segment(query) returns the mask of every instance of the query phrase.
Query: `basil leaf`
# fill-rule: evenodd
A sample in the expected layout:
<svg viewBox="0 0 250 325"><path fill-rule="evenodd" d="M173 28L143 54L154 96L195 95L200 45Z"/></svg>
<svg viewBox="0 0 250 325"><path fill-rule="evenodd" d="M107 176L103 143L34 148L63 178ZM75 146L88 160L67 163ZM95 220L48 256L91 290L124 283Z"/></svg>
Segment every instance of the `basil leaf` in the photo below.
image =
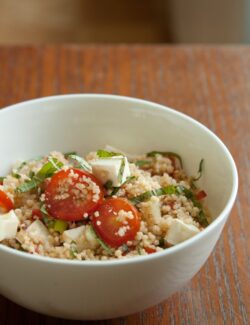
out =
<svg viewBox="0 0 250 325"><path fill-rule="evenodd" d="M64 153L64 157L67 159L69 156L73 155L77 155L77 152L74 151L70 152Z"/></svg>
<svg viewBox="0 0 250 325"><path fill-rule="evenodd" d="M63 168L63 163L59 161L55 158L49 157L48 160L48 162L44 165L43 166L38 172L36 176L37 177L43 180L50 177L57 171L61 169L62 166Z"/></svg>
<svg viewBox="0 0 250 325"><path fill-rule="evenodd" d="M73 259L77 256L78 252L77 247L75 242L72 242L70 248L70 252L71 256Z"/></svg>
<svg viewBox="0 0 250 325"><path fill-rule="evenodd" d="M17 173L18 172L28 163L25 161L21 163L17 169Z"/></svg>
<svg viewBox="0 0 250 325"><path fill-rule="evenodd" d="M92 233L96 239L103 249L107 251L110 254L114 253L113 252L111 248L98 236L94 229L92 225L90 225L90 229Z"/></svg>
<svg viewBox="0 0 250 325"><path fill-rule="evenodd" d="M27 181L17 187L16 192L18 193L22 193L27 192L35 188L41 184L42 182L42 180L38 178L37 179L35 175L30 181Z"/></svg>
<svg viewBox="0 0 250 325"><path fill-rule="evenodd" d="M105 158L117 156L125 156L121 153L112 152L100 149L98 151L97 149L97 154L99 158Z"/></svg>
<svg viewBox="0 0 250 325"><path fill-rule="evenodd" d="M32 171L30 171L29 176L30 180L31 179L35 176L35 173Z"/></svg>
<svg viewBox="0 0 250 325"><path fill-rule="evenodd" d="M165 248L165 240L163 237L159 239L159 247L164 248Z"/></svg>
<svg viewBox="0 0 250 325"><path fill-rule="evenodd" d="M21 174L20 176L19 172L23 167L24 166L28 163L25 161L21 163L16 170L16 172L12 172L11 175L13 177L17 179L20 179L21 178Z"/></svg>
<svg viewBox="0 0 250 325"><path fill-rule="evenodd" d="M13 177L17 179L20 179L21 177L22 176L17 173L12 172L11 175Z"/></svg>
<svg viewBox="0 0 250 325"><path fill-rule="evenodd" d="M194 206L200 209L198 216L194 218L204 227L208 226L208 222L207 217L204 212L202 206L202 204L196 199L195 195L192 191L181 185L173 186L175 185L171 185L164 188L162 188L150 191L145 192L140 195L137 196L130 199L131 202L136 205L142 202L148 201L152 196L158 196L170 194L184 195L187 198L191 200Z"/></svg>
<svg viewBox="0 0 250 325"><path fill-rule="evenodd" d="M73 154L69 154L68 157L68 159L76 160L75 161L79 164L74 167L81 169L82 169L86 171L90 172L92 171L91 167L86 160L79 156Z"/></svg>
<svg viewBox="0 0 250 325"><path fill-rule="evenodd" d="M0 177L0 183L2 183L6 177Z"/></svg>
<svg viewBox="0 0 250 325"><path fill-rule="evenodd" d="M128 253L129 252L129 248L127 244L123 244L121 247L121 248L123 252L124 253Z"/></svg>
<svg viewBox="0 0 250 325"><path fill-rule="evenodd" d="M31 190L37 187L47 178L51 177L56 171L60 170L63 165L61 162L60 162L55 158L49 157L47 162L30 181L27 181L20 185L16 190L17 193L23 193Z"/></svg>
<svg viewBox="0 0 250 325"><path fill-rule="evenodd" d="M152 161L144 160L139 160L135 162L135 165L139 167L146 166L144 165L149 165L151 162Z"/></svg>
<svg viewBox="0 0 250 325"><path fill-rule="evenodd" d="M196 219L203 227L207 227L209 224L206 216L203 210L202 209L199 213L199 214L196 218Z"/></svg>
<svg viewBox="0 0 250 325"><path fill-rule="evenodd" d="M125 184L131 181L132 180L136 179L136 177L134 176L129 176L131 177L127 177L126 181L119 187L113 187L113 191L111 192L110 196L116 195L120 188Z"/></svg>
<svg viewBox="0 0 250 325"><path fill-rule="evenodd" d="M40 208L40 212L41 211L43 215L49 216L49 215L44 204L42 204Z"/></svg>
<svg viewBox="0 0 250 325"><path fill-rule="evenodd" d="M168 152L156 151L152 151L148 153L147 152L147 157L155 157L156 155L160 155L168 157L174 157L178 159L180 164L181 168L183 168L183 164L181 156L179 154L172 152Z"/></svg>
<svg viewBox="0 0 250 325"><path fill-rule="evenodd" d="M137 196L130 199L131 202L136 205L142 202L148 201L152 196L160 196L170 194L176 194L177 191L175 186L173 185L169 185L169 186L162 188L157 189L145 192L140 195Z"/></svg>
<svg viewBox="0 0 250 325"><path fill-rule="evenodd" d="M113 196L117 194L117 193L121 187L114 187L112 192L111 192L110 196Z"/></svg>
<svg viewBox="0 0 250 325"><path fill-rule="evenodd" d="M113 186L113 182L109 180L104 184L105 189L110 190L112 190Z"/></svg>
<svg viewBox="0 0 250 325"><path fill-rule="evenodd" d="M200 163L199 164L198 174L197 172L198 175L196 177L192 177L192 179L191 177L192 181L197 181L201 178L203 170L204 160L205 159L201 159Z"/></svg>
<svg viewBox="0 0 250 325"><path fill-rule="evenodd" d="M181 194L185 195L187 198L191 200L194 206L200 209L199 215L194 218L204 227L205 227L209 225L207 218L203 210L202 205L196 198L194 193L190 190L183 186L179 185L177 188L178 193Z"/></svg>

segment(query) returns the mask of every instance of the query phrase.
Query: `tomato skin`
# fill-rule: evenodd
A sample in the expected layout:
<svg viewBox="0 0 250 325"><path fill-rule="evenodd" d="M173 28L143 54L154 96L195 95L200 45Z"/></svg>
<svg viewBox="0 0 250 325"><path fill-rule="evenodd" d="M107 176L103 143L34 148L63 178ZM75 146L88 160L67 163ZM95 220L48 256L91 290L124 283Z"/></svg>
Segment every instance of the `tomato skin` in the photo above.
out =
<svg viewBox="0 0 250 325"><path fill-rule="evenodd" d="M156 251L156 249L148 247L144 247L145 251L149 254L155 253Z"/></svg>
<svg viewBox="0 0 250 325"><path fill-rule="evenodd" d="M66 170L61 170L55 174L45 186L45 206L50 216L57 219L69 221L76 221L84 219L83 214L90 214L96 210L103 200L104 194L104 190L100 182L91 174L80 169L70 168ZM92 190L88 188L88 184L93 185L99 190L99 194L95 200L94 195ZM84 185L83 190L78 187L83 185ZM77 196L79 192L83 197ZM62 197L62 186L63 190L64 197ZM73 173L76 177L72 176Z"/></svg>
<svg viewBox="0 0 250 325"><path fill-rule="evenodd" d="M205 191L204 190L200 190L196 195L196 199L200 201L200 200L204 199L207 195Z"/></svg>
<svg viewBox="0 0 250 325"><path fill-rule="evenodd" d="M8 212L14 208L14 205L12 201L4 191L0 190L0 211L3 211L3 213L7 213Z"/></svg>
<svg viewBox="0 0 250 325"><path fill-rule="evenodd" d="M42 213L40 209L33 209L32 212L32 220L41 219L42 217Z"/></svg>
<svg viewBox="0 0 250 325"><path fill-rule="evenodd" d="M128 241L134 240L136 235L140 228L140 215L138 211L130 202L125 199L121 198L110 198L103 202L98 209L94 215L92 215L92 223L95 230L99 237L106 243L110 246L115 248L120 246L124 244ZM126 224L119 220L117 220L117 215L120 210L123 210L127 212L132 212L133 217L132 219L126 218ZM121 227L125 227L129 227L121 237L118 232Z"/></svg>

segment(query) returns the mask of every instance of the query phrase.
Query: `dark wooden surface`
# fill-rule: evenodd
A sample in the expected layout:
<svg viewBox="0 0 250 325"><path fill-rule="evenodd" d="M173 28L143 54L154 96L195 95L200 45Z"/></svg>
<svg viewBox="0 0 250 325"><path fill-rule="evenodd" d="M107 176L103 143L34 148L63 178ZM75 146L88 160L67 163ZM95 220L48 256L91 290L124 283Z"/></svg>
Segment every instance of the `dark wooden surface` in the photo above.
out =
<svg viewBox="0 0 250 325"><path fill-rule="evenodd" d="M72 45L59 47L0 47L0 107L28 99L56 94L75 93L111 93L139 97L164 104L186 113L200 121L216 132L231 150L238 166L240 186L238 198L222 236L210 258L198 274L180 291L161 304L138 314L116 320L96 322L98 324L202 324L250 324L250 263L249 259L250 242L249 179L250 173L249 164L250 92L250 47L208 47L123 46L87 46L81 47ZM0 296L0 324L40 324L77 324L77 322L59 320L37 314L20 307Z"/></svg>

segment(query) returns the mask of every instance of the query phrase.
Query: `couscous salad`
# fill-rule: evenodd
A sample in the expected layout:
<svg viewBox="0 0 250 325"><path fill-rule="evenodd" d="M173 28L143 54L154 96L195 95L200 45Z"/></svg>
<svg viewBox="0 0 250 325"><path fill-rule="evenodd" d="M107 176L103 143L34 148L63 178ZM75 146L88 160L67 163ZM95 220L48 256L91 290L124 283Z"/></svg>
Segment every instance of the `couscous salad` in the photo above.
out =
<svg viewBox="0 0 250 325"><path fill-rule="evenodd" d="M48 155L27 161L20 161L15 164L9 174L0 178L0 243L7 246L33 254L57 258L84 260L97 260L120 259L141 255L146 255L161 251L186 240L202 231L210 222L209 214L203 203L206 196L204 191L197 188L196 182L202 175L203 159L200 163L197 175L189 176L185 174L181 157L177 153L152 151L144 155L132 156L122 153L112 148L108 150L99 150L90 153L84 158L73 152L64 154L59 152L52 152Z"/></svg>

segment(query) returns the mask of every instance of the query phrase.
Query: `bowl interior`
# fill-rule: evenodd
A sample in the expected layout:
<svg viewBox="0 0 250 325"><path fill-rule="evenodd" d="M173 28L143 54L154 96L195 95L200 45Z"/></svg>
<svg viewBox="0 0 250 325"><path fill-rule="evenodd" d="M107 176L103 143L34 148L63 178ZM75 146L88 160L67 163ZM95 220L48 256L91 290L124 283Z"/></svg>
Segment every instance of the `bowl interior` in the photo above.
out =
<svg viewBox="0 0 250 325"><path fill-rule="evenodd" d="M198 183L208 194L207 202L213 217L218 216L224 208L231 194L234 185L234 174L232 158L225 147L215 135L202 125L190 118L173 110L168 109L156 104L140 100L123 97L104 95L66 95L40 99L21 103L0 111L0 151L1 155L0 176L5 175L9 170L11 165L18 160L26 160L54 150L65 152L76 151L82 154L101 148L108 144L130 153L143 153L153 150L172 151L178 153L183 157L184 167L189 175L196 175L201 158L205 159L204 175Z"/></svg>

